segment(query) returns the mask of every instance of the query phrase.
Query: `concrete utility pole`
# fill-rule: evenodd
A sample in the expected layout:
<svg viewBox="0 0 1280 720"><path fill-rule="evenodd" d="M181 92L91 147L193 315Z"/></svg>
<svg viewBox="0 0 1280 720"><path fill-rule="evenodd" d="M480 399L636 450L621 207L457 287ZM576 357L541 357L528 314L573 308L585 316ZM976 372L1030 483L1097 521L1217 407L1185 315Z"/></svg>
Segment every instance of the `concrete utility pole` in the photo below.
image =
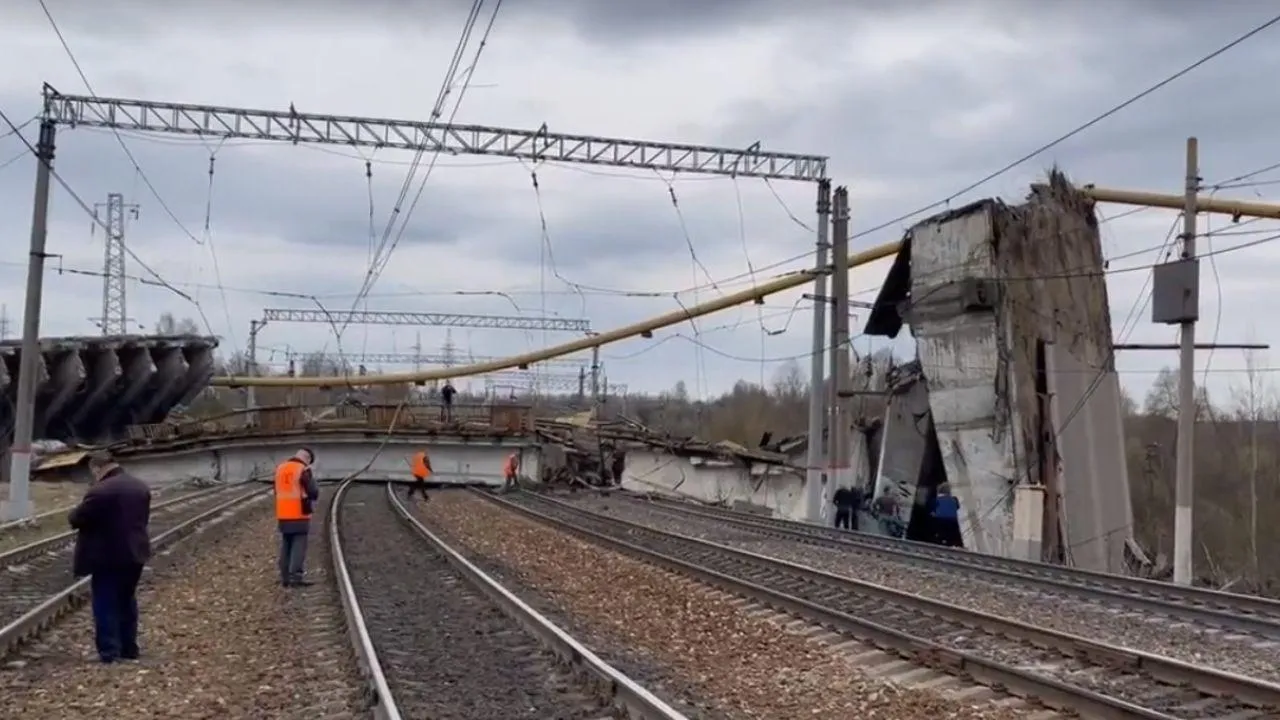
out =
<svg viewBox="0 0 1280 720"><path fill-rule="evenodd" d="M1193 464L1194 460L1194 435L1197 411L1195 393L1195 336L1196 318L1194 314L1180 322L1179 402L1176 460L1176 504L1174 530L1174 583L1184 585L1191 585L1193 576L1193 556L1192 533L1194 486ZM1186 177L1182 260L1195 262L1196 256L1198 197L1200 181L1198 167L1198 141L1195 137L1187 139L1186 152Z"/></svg>
<svg viewBox="0 0 1280 720"><path fill-rule="evenodd" d="M592 357L590 371L590 384L592 401L591 403L593 419L599 419L600 409L600 383L601 369L599 355L600 357L600 350L599 346L593 346L592 351Z"/></svg>
<svg viewBox="0 0 1280 720"><path fill-rule="evenodd" d="M826 346L826 274L829 246L828 235L831 210L831 188L829 179L821 179L818 184L817 213L818 217L817 234L816 268L820 274L814 280L814 294L817 298L813 310L813 330L808 425L808 445L805 490L805 517L810 522L819 522L821 517L823 493L826 477L826 457L823 450L825 409L826 405L824 354Z"/></svg>
<svg viewBox="0 0 1280 720"><path fill-rule="evenodd" d="M104 246L102 311L100 323L103 335L125 335L128 326L126 296L126 262L125 239L126 211L136 219L139 213L138 205L125 203L122 193L109 193L105 207L106 215L105 226L107 231ZM98 210L102 205L97 205L94 210L96 219Z"/></svg>
<svg viewBox="0 0 1280 720"><path fill-rule="evenodd" d="M251 378L259 376L257 357L257 334L265 327L266 322L251 319L248 341L248 373ZM247 408L251 410L257 407L255 387L251 385L247 388L246 402Z"/></svg>
<svg viewBox="0 0 1280 720"><path fill-rule="evenodd" d="M850 306L849 295L849 204L847 187L838 187L835 192L832 207L832 249L833 257L832 292L834 299L832 320L831 367L834 399L829 427L830 447L830 463L832 467L831 487L842 487L851 485L851 425L849 392L851 383L848 351ZM825 511L829 503L824 492L821 509Z"/></svg>
<svg viewBox="0 0 1280 720"><path fill-rule="evenodd" d="M56 126L53 120L47 118L41 121L36 152L38 162L29 250L29 262L23 322L22 345L15 412L15 426L9 461L9 492L6 516L10 521L28 517L32 511L29 493L29 479L33 439L37 368L41 361L39 340L44 268L46 249L49 188L55 151Z"/></svg>

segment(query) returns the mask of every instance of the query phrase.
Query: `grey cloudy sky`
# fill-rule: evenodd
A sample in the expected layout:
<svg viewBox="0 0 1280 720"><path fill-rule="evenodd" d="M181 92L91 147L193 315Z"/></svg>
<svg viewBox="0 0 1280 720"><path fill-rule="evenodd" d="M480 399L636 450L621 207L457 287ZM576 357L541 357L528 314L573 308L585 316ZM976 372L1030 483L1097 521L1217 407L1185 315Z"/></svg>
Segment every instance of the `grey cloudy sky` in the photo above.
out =
<svg viewBox="0 0 1280 720"><path fill-rule="evenodd" d="M855 232L945 197L1269 18L1271 4L1244 0L1187 13L1150 0L1101 4L999 2L815 3L808 13L777 2L602 3L579 0L507 0L458 115L459 122L614 136L829 154L833 179L850 187ZM690 243L722 292L743 289L756 269L798 256L810 248L814 189L806 184L697 176L675 178L600 167L536 167L555 269L545 258L530 165L498 157L441 159L398 248L367 302L370 309L587 317L601 330L679 307L669 293L700 284L684 304L717 296L690 258ZM371 241L365 160L371 161L375 234L382 234L412 154L229 141L221 146L171 135L121 135L185 231L169 218L109 131L80 128L59 133L56 169L81 198L93 204L115 190L142 207L128 234L131 248L166 279L192 295L228 351L244 347L249 322L264 307L310 307L306 301L267 296L262 291L315 294L330 309L349 309L362 279ZM281 3L269 13L246 3L113 3L110 14L88 2L48 0L73 50L99 95L379 117L427 118L469 2ZM1014 200L1054 162L1082 183L1179 192L1186 135L1201 138L1203 177L1210 184L1280 162L1280 139L1273 127L1280 102L1270 90L1280 64L1279 29L1250 41L1128 110L952 203L996 194ZM765 307L730 310L700 322L701 351L687 326L605 349L608 375L637 389L660 390L683 378L692 392L720 392L738 379L767 380L785 357L804 358L809 342L808 304L796 293L771 298ZM1266 308L1280 305L1275 283L1280 247L1266 244L1217 256L1204 270L1202 340L1280 342ZM102 238L68 192L54 189L43 334L90 334L101 303L101 279L76 273L101 267ZM0 43L0 108L19 123L37 114L42 81L70 94L86 91L35 0L5 0ZM34 164L14 137L0 137L0 230L9 238L0 257L0 296L15 332L21 305ZM1176 214L1152 209L1104 224L1105 254L1124 255L1163 243ZM454 343L476 354L509 354L565 339L561 334L454 329ZM284 350L337 349L324 325L280 325L265 329L259 342L281 362ZM341 341L345 352L409 352L418 334L413 328L353 327ZM130 315L149 326L162 311L200 318L196 306L165 290L130 282ZM1117 334L1144 286L1147 273L1131 271L1109 281ZM1129 386L1140 393L1172 353L1127 353L1120 359ZM1276 230L1269 222L1225 232L1226 219L1212 219L1212 247L1220 251ZM1213 354L1210 388L1222 397L1244 363L1239 351ZM1125 341L1170 342L1176 330L1150 325L1148 310L1122 336ZM1223 195L1267 199L1280 182L1273 171ZM853 289L869 300L887 264L856 270ZM896 239L901 225L856 238L859 248ZM423 351L439 351L445 330L421 328ZM1154 263L1149 252L1118 259L1115 267ZM210 154L217 157L206 232ZM807 265L798 259L756 277ZM500 290L506 297L459 294ZM1128 209L1103 205L1104 216Z"/></svg>

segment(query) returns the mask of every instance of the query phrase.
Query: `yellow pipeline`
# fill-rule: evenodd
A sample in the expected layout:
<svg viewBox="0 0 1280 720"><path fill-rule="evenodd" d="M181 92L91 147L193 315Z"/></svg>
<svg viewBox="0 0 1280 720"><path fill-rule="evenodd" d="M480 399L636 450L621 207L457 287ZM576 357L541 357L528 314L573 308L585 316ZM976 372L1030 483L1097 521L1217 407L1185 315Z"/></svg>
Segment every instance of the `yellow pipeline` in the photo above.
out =
<svg viewBox="0 0 1280 720"><path fill-rule="evenodd" d="M609 331L518 356L465 366L425 371L372 375L360 377L214 377L210 383L215 386L246 387L329 387L346 384L383 385L430 381L484 374L526 366L635 337L798 287L810 282L820 273L816 270L804 270L782 276L762 285L725 296L721 298ZM1098 202L1102 202L1182 210L1186 202L1183 195L1165 194L1084 186L1079 191ZM1197 204L1201 211L1237 216L1280 219L1280 205L1202 197ZM895 254L901 246L900 241L877 246L849 256L850 267L867 264ZM832 271L829 265L821 274L828 274Z"/></svg>
<svg viewBox="0 0 1280 720"><path fill-rule="evenodd" d="M1085 186L1079 189L1082 194L1098 202L1102 202L1137 206L1183 210L1186 204L1185 195L1166 194ZM1280 219L1280 205L1270 203L1230 200L1201 195L1197 201L1197 209L1201 212L1223 214L1239 217L1250 217L1274 219Z"/></svg>
<svg viewBox="0 0 1280 720"><path fill-rule="evenodd" d="M525 354L476 364L433 370L348 377L214 377L210 383L216 386L245 387L330 387L346 385L387 385L448 379L489 373L526 366L600 346L632 338L801 286L812 281L820 274L828 274L832 271L830 265L821 273L815 269L799 271L778 277L764 284L713 300L612 330ZM849 267L861 266L893 255L902 247L900 241L877 246L849 256Z"/></svg>

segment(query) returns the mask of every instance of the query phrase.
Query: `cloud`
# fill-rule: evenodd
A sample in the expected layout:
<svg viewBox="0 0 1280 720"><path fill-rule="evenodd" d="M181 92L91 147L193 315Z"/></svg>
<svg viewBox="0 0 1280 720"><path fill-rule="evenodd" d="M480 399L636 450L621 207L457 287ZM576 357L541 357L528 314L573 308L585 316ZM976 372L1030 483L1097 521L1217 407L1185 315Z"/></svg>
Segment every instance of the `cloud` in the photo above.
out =
<svg viewBox="0 0 1280 720"><path fill-rule="evenodd" d="M459 121L566 132L829 154L831 176L850 187L856 233L941 199L1088 119L1264 19L1249 3L1207 11L1145 0L1094 5L1011 3L823 3L802 15L773 2L590 3L579 0L507 0L463 103ZM501 158L442 157L367 304L370 309L589 317L596 328L610 328L694 302L693 284L701 301L811 262L814 189L810 184L648 173L587 166L531 165ZM55 167L86 204L120 191L142 208L127 237L137 255L200 305L153 285L129 284L130 313L148 325L163 311L204 318L229 348L244 347L248 323L264 307L350 308L402 187L411 153L229 141L217 148L208 234L204 231L212 145L157 134L121 136L184 230L170 219L109 131L63 128ZM67 1L49 4L94 88L101 95L394 118L427 118L469 2L276 3L268 12L245 3L113 3L109 14L93 3ZM1275 43L1261 36L953 203L991 194L1015 199L1055 161L1080 182L1180 193L1185 136L1199 135L1209 184L1280 161L1270 125L1276 102L1263 92L1280 62ZM807 363L810 306L797 291L700 321L696 346L688 324L604 352L610 380L653 391L686 380L692 392L724 391L737 379L769 380L784 357ZM1225 218L1204 219L1201 249L1219 252L1204 263L1201 339L1269 341L1261 309L1280 300L1269 281L1280 258L1274 245L1228 250L1271 233L1272 222L1229 228ZM101 299L101 236L65 190L54 188L43 326L51 334L91 333ZM37 114L42 81L73 94L85 89L38 7L14 10L0 33L0 108L20 123ZM34 165L12 138L0 139L0 192L13 212L0 214L0 232L14 239L0 258L0 299L17 331ZM1104 248L1120 267L1153 263L1170 228L1175 214L1153 209L1104 223ZM341 340L346 352L435 351L447 340L445 328L353 327ZM556 334L453 329L447 337L475 354L504 355L564 339ZM259 338L265 354L337 347L328 326L272 325ZM1145 296L1146 272L1125 272L1109 281L1116 329ZM1141 394L1155 369L1175 361L1173 352L1122 355L1127 384ZM1130 342L1169 342L1174 330L1149 324L1149 310L1135 313ZM911 219L854 240L855 248L895 239ZM854 291L873 290L884 262L854 272ZM1239 353L1224 351L1197 358L1219 368L1241 367ZM1223 189L1223 195L1266 197L1273 185ZM1210 372L1211 391L1223 396L1234 375ZM1102 206L1108 217L1127 208Z"/></svg>

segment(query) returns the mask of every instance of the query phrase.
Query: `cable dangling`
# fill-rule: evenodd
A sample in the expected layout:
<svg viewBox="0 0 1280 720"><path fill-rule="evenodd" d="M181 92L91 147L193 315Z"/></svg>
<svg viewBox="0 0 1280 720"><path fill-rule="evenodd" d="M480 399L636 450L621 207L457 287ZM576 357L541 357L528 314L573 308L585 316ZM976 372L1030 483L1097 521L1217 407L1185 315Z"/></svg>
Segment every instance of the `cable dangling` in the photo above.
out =
<svg viewBox="0 0 1280 720"><path fill-rule="evenodd" d="M235 329L230 313L227 295L221 274L218 258L211 231L212 204L216 171L216 156L225 141L225 137L209 154L208 173L208 179L205 214L203 228L203 237L200 244L208 246L213 266L216 281L223 309L224 319L227 324L227 332L233 346L238 354L239 350Z"/></svg>

